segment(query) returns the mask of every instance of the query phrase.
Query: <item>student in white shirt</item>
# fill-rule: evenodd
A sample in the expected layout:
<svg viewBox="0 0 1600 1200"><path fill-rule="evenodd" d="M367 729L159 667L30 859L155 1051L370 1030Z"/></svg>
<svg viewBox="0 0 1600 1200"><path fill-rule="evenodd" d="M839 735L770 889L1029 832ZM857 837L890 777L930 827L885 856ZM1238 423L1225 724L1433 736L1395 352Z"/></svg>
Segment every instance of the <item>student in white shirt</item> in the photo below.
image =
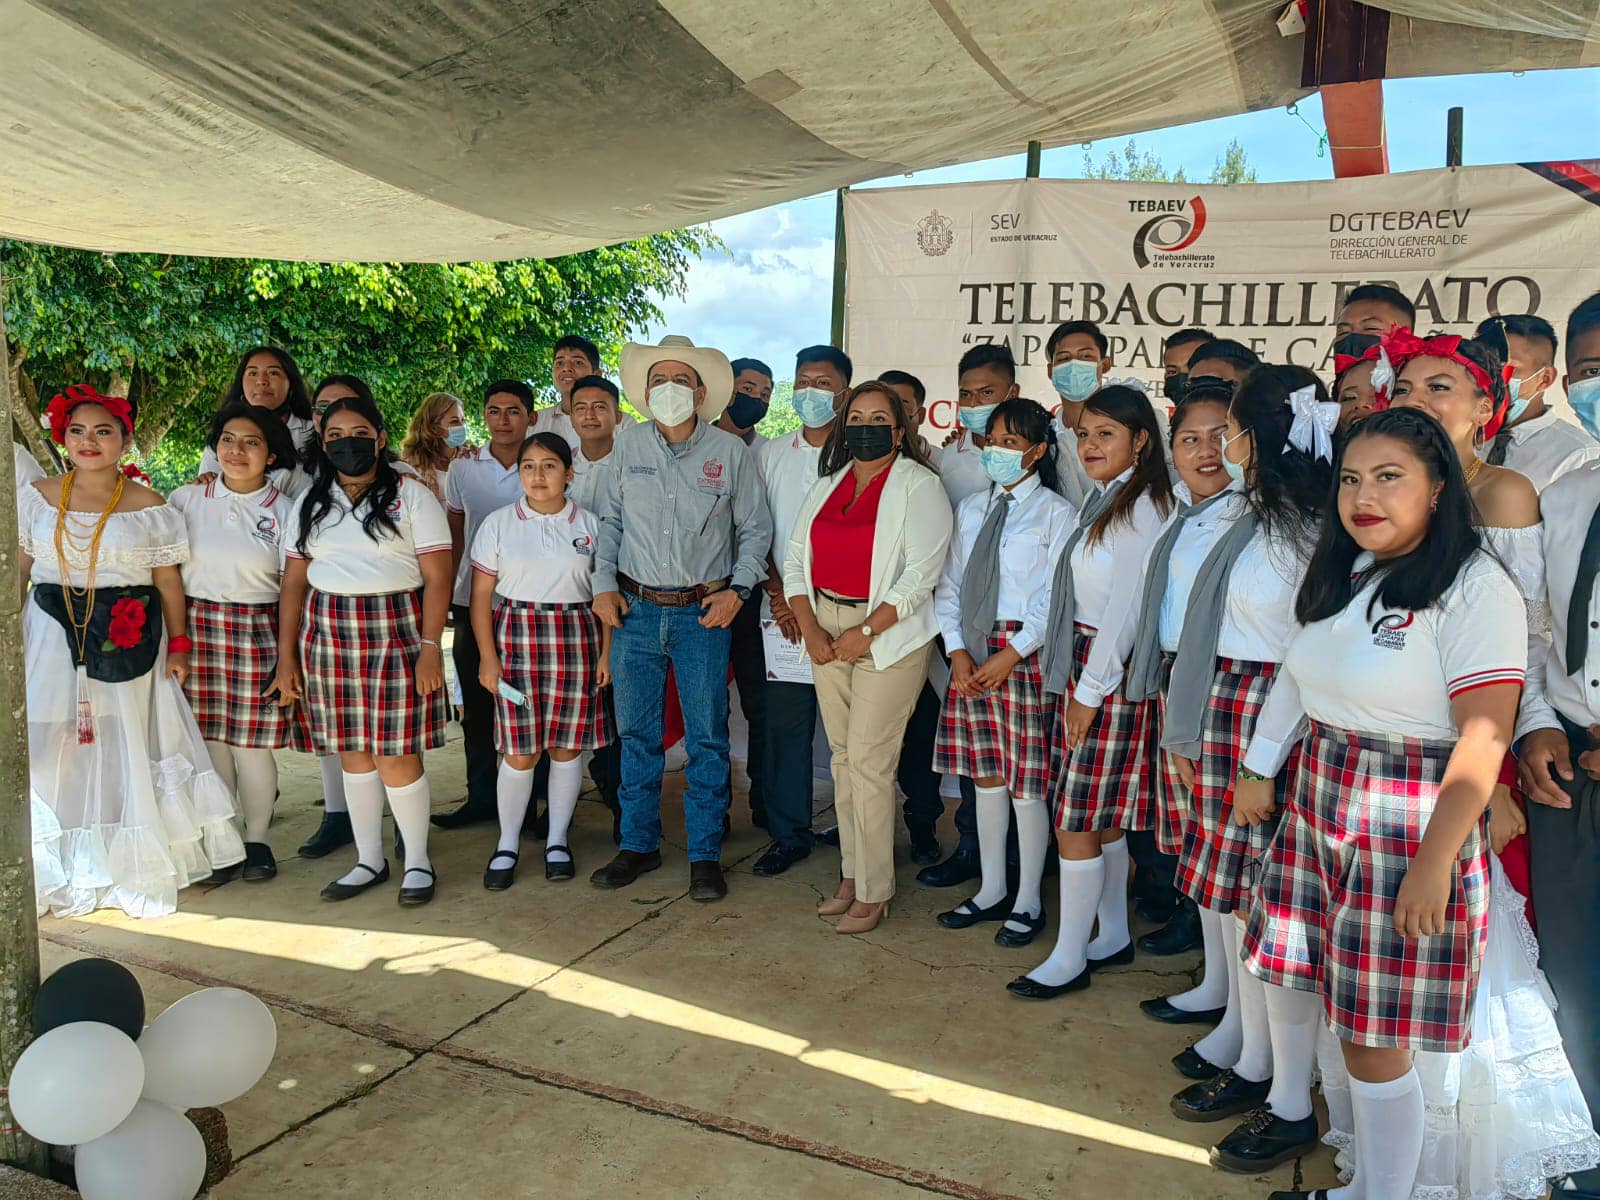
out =
<svg viewBox="0 0 1600 1200"><path fill-rule="evenodd" d="M1096 490L1079 514L1078 524L1052 566L1048 625L1041 663L1046 694L1069 697L1057 735L1061 749L1050 798L1058 831L1061 913L1057 943L1045 963L1008 984L1008 990L1023 998L1042 999L1087 987L1096 960L1124 961L1129 949L1127 912L1128 856L1124 830L1150 828L1154 821L1151 755L1147 754L1149 704L1126 701L1117 691L1133 640L1142 563L1175 505L1156 418L1148 394L1127 386L1102 387L1087 401L1079 419L1077 453ZM1090 932L1098 919L1100 933L1091 944Z"/></svg>
<svg viewBox="0 0 1600 1200"><path fill-rule="evenodd" d="M1600 457L1600 443L1574 422L1564 419L1546 404L1545 393L1556 383L1557 336L1550 323L1534 315L1495 316L1479 324L1474 337L1492 347L1513 370L1507 384L1510 400L1504 428L1484 448L1484 458L1490 465L1502 465L1527 477L1538 493L1565 474Z"/></svg>
<svg viewBox="0 0 1600 1200"><path fill-rule="evenodd" d="M1418 1051L1458 1052L1467 1042L1489 908L1489 868L1482 823L1511 735L1526 664L1525 605L1503 567L1480 549L1472 502L1455 448L1437 421L1422 411L1396 409L1374 414L1355 427L1336 458L1337 511L1327 513L1296 603L1296 632L1234 785L1236 821L1275 810L1274 780L1297 743L1302 754L1289 804L1262 867L1243 947L1246 968L1267 982L1320 995L1350 1075L1359 1178L1330 1195L1402 1200L1411 1195L1424 1145L1424 1097L1412 1054Z"/></svg>
<svg viewBox="0 0 1600 1200"><path fill-rule="evenodd" d="M954 508L969 496L987 490L990 482L982 467L981 457L988 421L1000 402L1020 394L1012 351L1002 343L986 343L972 347L963 354L958 365L958 401L956 413L958 427L942 447L939 475Z"/></svg>
<svg viewBox="0 0 1600 1200"><path fill-rule="evenodd" d="M1095 322L1079 320L1059 324L1045 341L1045 367L1052 389L1060 401L1056 414L1057 436L1065 451L1061 474L1069 482L1063 493L1079 503L1093 491L1093 485L1076 453L1077 426L1086 400L1101 387L1112 364L1107 337Z"/></svg>
<svg viewBox="0 0 1600 1200"><path fill-rule="evenodd" d="M1051 750L1056 724L1055 704L1044 696L1037 652L1045 637L1051 567L1076 523L1076 509L1057 493L1051 416L1033 400L1015 398L1001 402L991 417L982 458L992 489L967 498L957 510L950 549L934 599L935 611L952 666L935 747L934 770L974 780L982 882L978 893L939 918L947 927L964 928L980 920L1002 919L995 941L1016 948L1031 943L1045 923L1040 885L1051 827L1045 800L1053 779ZM1009 893L1005 844L1014 813L1017 832L1020 874L1014 899Z"/></svg>
<svg viewBox="0 0 1600 1200"><path fill-rule="evenodd" d="M553 348L551 378L558 395L557 405L540 409L530 401L529 410L531 421L529 432L553 432L566 439L570 447L576 448L578 439L571 417L571 396L574 385L578 380L602 372L599 349L593 341L580 335L565 335L557 339Z"/></svg>
<svg viewBox="0 0 1600 1200"><path fill-rule="evenodd" d="M567 838L582 782L581 752L615 740L614 722L601 694L610 680L610 633L593 613L591 576L600 520L567 498L572 452L560 435L538 432L525 440L518 460L523 497L483 520L471 545L471 625L479 650L479 683L495 697L495 748L502 754L498 787L499 841L484 873L484 887L504 891L514 880L534 764L541 755L549 759L549 828L545 853L546 879L572 879L575 869Z"/></svg>
<svg viewBox="0 0 1600 1200"><path fill-rule="evenodd" d="M423 905L433 898L435 878L428 855L430 793L421 755L443 744L446 702L440 639L450 607L450 531L442 507L421 481L394 470L385 424L375 405L350 397L333 403L324 414L322 451L313 481L290 521L280 608L279 663L273 687L282 705L305 699L313 742L319 753L340 753L358 862L355 868L322 890L325 900L345 900L389 879L380 832L385 795L404 843L405 872L398 898L402 905Z"/></svg>
<svg viewBox="0 0 1600 1200"><path fill-rule="evenodd" d="M755 451L763 441L755 427L766 417L774 387L774 378L771 367L759 359L745 357L732 360L730 366L734 374L734 392L728 406L716 422L717 427L738 437Z"/></svg>
<svg viewBox="0 0 1600 1200"><path fill-rule="evenodd" d="M1190 364L1194 354L1200 346L1215 341L1215 335L1209 331L1198 327L1191 327L1175 331L1164 339L1162 353L1163 381L1161 398L1168 404L1175 407L1183 402L1190 383Z"/></svg>
<svg viewBox="0 0 1600 1200"><path fill-rule="evenodd" d="M294 502L267 479L270 469L294 471L297 459L290 432L270 410L240 402L222 407L213 422L206 444L219 458L220 476L208 483L179 486L167 502L184 517L191 551L182 573L188 604L188 629L193 643L190 674L183 687L217 773L238 798L244 815L244 880L255 883L273 878L278 869L267 839L278 787L276 748L310 749L302 712L277 706L266 694L275 677L278 649L281 558Z"/></svg>
<svg viewBox="0 0 1600 1200"><path fill-rule="evenodd" d="M234 378L222 400L222 406L245 402L271 410L290 431L297 454L303 459L316 437L313 419L311 398L301 372L293 356L280 346L263 345L247 349L239 358ZM212 481L219 471L216 452L208 446L202 455L195 482L204 484ZM297 495L304 480L284 467L274 471L274 483L289 495Z"/></svg>

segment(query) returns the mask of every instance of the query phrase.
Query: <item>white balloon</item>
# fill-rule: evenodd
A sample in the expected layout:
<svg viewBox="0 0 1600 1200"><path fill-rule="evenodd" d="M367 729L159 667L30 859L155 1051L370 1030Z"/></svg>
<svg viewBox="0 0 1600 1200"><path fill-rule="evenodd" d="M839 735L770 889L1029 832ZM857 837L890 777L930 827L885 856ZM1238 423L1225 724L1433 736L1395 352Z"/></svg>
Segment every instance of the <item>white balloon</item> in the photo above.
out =
<svg viewBox="0 0 1600 1200"><path fill-rule="evenodd" d="M199 1132L185 1116L153 1101L140 1099L127 1119L110 1133L77 1148L75 1156L76 1181L82 1200L193 1200L204 1180L206 1161L205 1145Z"/></svg>
<svg viewBox="0 0 1600 1200"><path fill-rule="evenodd" d="M273 1060L277 1036L275 1021L267 1007L250 993L234 988L212 988L193 993L170 1006L151 1023L137 1043L144 1062L143 1096L179 1110L220 1105L239 1097L257 1083Z"/></svg>
<svg viewBox="0 0 1600 1200"><path fill-rule="evenodd" d="M17 1060L9 1084L9 1102L18 1126L43 1143L73 1146L108 1134L125 1120L137 1102L146 1078L140 1051L127 1035L109 1024L85 1021L66 1024L49 1031L31 1043Z"/></svg>

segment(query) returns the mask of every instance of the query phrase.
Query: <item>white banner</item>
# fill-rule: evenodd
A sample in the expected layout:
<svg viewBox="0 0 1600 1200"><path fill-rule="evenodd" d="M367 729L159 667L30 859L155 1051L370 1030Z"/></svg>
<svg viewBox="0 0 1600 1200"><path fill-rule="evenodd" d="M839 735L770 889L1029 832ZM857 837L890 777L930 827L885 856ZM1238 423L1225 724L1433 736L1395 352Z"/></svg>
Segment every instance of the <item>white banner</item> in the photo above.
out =
<svg viewBox="0 0 1600 1200"><path fill-rule="evenodd" d="M848 256L846 345L861 380L895 367L916 374L929 388L928 423L941 431L953 423L958 357L975 343L1006 340L1017 357L1023 394L1055 407L1042 346L1055 324L1082 319L1098 322L1110 339L1115 374L1160 380L1163 339L1182 327L1199 326L1249 345L1269 361L1305 364L1331 379L1334 324L1347 292L1366 282L1388 282L1416 300L1418 332L1468 332L1494 313L1535 313L1562 332L1569 310L1600 286L1600 177L1593 162L1442 170L1345 180L1259 185L1213 185L1036 180L849 191L844 205Z"/></svg>

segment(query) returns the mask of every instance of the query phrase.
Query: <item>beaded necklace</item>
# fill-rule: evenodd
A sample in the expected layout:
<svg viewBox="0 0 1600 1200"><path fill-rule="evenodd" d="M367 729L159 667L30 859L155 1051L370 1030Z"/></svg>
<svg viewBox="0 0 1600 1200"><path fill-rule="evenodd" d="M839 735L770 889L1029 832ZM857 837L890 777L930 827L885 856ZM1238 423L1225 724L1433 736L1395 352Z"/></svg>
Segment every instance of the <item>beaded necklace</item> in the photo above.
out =
<svg viewBox="0 0 1600 1200"><path fill-rule="evenodd" d="M88 628L94 612L95 576L101 542L106 524L117 507L124 492L126 477L119 472L108 505L100 514L92 532L86 540L79 538L70 528L68 520L69 504L76 473L75 468L63 476L58 503L54 539L63 596L79 662L84 662L88 638ZM84 668L80 665L78 672L77 732L79 744L88 745L94 742L93 716L87 694ZM87 563L85 584L82 588L72 586L67 552L69 548ZM83 603L81 619L79 613L79 600Z"/></svg>

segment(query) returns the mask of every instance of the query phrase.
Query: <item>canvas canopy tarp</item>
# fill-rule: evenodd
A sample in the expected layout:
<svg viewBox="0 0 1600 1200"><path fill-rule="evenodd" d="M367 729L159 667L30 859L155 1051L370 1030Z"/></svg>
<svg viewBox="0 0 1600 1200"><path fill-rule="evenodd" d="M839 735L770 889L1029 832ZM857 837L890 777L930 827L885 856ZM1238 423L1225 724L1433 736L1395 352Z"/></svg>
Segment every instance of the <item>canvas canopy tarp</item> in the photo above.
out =
<svg viewBox="0 0 1600 1200"><path fill-rule="evenodd" d="M1020 150L1029 141L1070 144L1287 103L1301 96L1302 38L1282 38L1274 22L1282 0L514 0L0 0L0 235L104 249L314 259L450 260L550 256L715 218L878 176ZM1439 0L1392 0L1386 73L1401 76L1574 66L1596 61L1596 0L1476 4Z"/></svg>

